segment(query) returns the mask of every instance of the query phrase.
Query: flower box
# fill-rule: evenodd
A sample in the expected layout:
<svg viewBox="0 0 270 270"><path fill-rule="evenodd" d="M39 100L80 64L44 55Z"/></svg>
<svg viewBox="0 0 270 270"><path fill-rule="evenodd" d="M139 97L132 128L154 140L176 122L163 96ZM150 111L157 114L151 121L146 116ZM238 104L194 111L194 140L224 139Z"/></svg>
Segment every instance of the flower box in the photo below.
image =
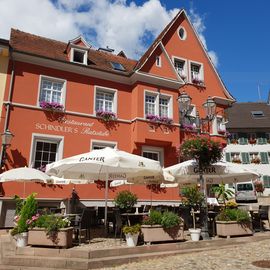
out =
<svg viewBox="0 0 270 270"><path fill-rule="evenodd" d="M40 107L44 109L46 109L52 111L63 112L64 108L64 106L63 105L56 102L52 102L42 101L40 103Z"/></svg>
<svg viewBox="0 0 270 270"><path fill-rule="evenodd" d="M183 131L190 132L196 132L196 126L195 126L192 124L181 124L181 128L185 130Z"/></svg>
<svg viewBox="0 0 270 270"><path fill-rule="evenodd" d="M67 228L63 228L51 236L47 234L46 230L43 228L32 228L28 233L28 245L47 246L68 248L72 246L72 238L73 230L72 226Z"/></svg>
<svg viewBox="0 0 270 270"><path fill-rule="evenodd" d="M108 122L113 121L117 119L116 114L114 112L99 110L97 111L96 112L96 116L102 119L103 121Z"/></svg>
<svg viewBox="0 0 270 270"><path fill-rule="evenodd" d="M198 85L203 86L204 85L204 81L200 79L194 78L192 79L192 83Z"/></svg>
<svg viewBox="0 0 270 270"><path fill-rule="evenodd" d="M251 235L253 235L253 231L252 224L251 222L243 223L239 223L236 221L216 221L216 225L217 235L229 238L231 236Z"/></svg>
<svg viewBox="0 0 270 270"><path fill-rule="evenodd" d="M260 158L258 157L254 158L251 160L251 163L258 164L262 163L261 162Z"/></svg>
<svg viewBox="0 0 270 270"><path fill-rule="evenodd" d="M170 118L166 116L160 116L151 114L147 114L146 117L146 119L152 122L157 122L155 123L160 124L171 125L173 123L173 119Z"/></svg>
<svg viewBox="0 0 270 270"><path fill-rule="evenodd" d="M249 144L256 144L256 139L249 139Z"/></svg>
<svg viewBox="0 0 270 270"><path fill-rule="evenodd" d="M232 144L238 144L238 140L236 139L231 139L230 142Z"/></svg>
<svg viewBox="0 0 270 270"><path fill-rule="evenodd" d="M218 134L223 135L223 136L226 135L226 130L218 130Z"/></svg>
<svg viewBox="0 0 270 270"><path fill-rule="evenodd" d="M166 229L165 229L160 225L142 225L141 227L141 231L143 235L144 239L144 242L148 243L155 242L169 241L184 240L184 226L185 225L181 224L172 228Z"/></svg>
<svg viewBox="0 0 270 270"><path fill-rule="evenodd" d="M234 158L233 157L232 162L235 163L241 164L242 163L240 159L238 158Z"/></svg>

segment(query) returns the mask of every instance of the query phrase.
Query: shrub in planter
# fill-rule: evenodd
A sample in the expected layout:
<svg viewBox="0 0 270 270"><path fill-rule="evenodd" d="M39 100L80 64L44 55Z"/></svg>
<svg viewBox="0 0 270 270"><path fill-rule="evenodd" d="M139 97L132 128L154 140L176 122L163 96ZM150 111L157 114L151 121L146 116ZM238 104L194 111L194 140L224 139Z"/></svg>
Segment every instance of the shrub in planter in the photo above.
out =
<svg viewBox="0 0 270 270"><path fill-rule="evenodd" d="M137 195L129 191L126 190L118 192L114 200L114 204L122 210L126 211L130 211L132 207L136 204L138 199Z"/></svg>
<svg viewBox="0 0 270 270"><path fill-rule="evenodd" d="M18 215L15 218L16 226L12 229L11 234L13 236L17 234L23 233L28 231L30 225L27 221L33 218L31 217L34 216L37 210L37 202L35 198L37 194L33 193L27 197L25 201L24 201L17 196L14 197L16 202L16 208L15 213Z"/></svg>
<svg viewBox="0 0 270 270"><path fill-rule="evenodd" d="M141 226L140 224L134 224L136 225L128 226L124 226L122 230L124 234L136 234L140 232Z"/></svg>
<svg viewBox="0 0 270 270"><path fill-rule="evenodd" d="M236 208L225 208L217 215L216 220L219 221L235 221L241 223L247 223L251 221L251 219L248 212L244 210Z"/></svg>
<svg viewBox="0 0 270 270"><path fill-rule="evenodd" d="M163 214L160 212L155 210L151 210L149 217L145 217L141 229L144 236L144 241L149 243L154 242L164 241L177 240L184 240L184 231L183 220L176 214L172 212L164 212Z"/></svg>

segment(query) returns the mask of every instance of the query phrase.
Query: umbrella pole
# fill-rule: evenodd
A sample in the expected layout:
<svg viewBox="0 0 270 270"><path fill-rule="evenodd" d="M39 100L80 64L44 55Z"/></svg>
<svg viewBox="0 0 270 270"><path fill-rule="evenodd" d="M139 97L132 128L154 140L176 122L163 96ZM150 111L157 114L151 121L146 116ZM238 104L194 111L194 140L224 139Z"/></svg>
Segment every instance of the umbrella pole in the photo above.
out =
<svg viewBox="0 0 270 270"><path fill-rule="evenodd" d="M108 171L106 171L105 189L105 211L104 218L105 234L106 238L108 234L107 227L107 217L108 211L107 213L108 208L107 210L108 200Z"/></svg>
<svg viewBox="0 0 270 270"><path fill-rule="evenodd" d="M204 204L200 211L202 211L202 216L201 214L202 220L202 226L201 235L203 239L204 240L208 240L210 239L209 235L208 222L208 214L207 197L206 182L203 176L202 172L200 172L200 182L202 191L204 195Z"/></svg>

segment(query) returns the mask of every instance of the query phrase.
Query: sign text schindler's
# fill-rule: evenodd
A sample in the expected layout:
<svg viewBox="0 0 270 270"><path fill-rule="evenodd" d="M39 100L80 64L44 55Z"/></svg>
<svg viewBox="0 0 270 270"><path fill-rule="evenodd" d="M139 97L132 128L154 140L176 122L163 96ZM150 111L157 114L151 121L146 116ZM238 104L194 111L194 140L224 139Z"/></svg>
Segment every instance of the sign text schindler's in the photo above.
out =
<svg viewBox="0 0 270 270"><path fill-rule="evenodd" d="M40 123L36 123L34 127L38 130L42 130L55 131L61 133L66 133L77 134L88 135L101 136L106 137L104 136L109 136L109 131L101 131L93 129L94 125L94 122L80 122L72 120L67 120L62 124L64 125L59 125Z"/></svg>

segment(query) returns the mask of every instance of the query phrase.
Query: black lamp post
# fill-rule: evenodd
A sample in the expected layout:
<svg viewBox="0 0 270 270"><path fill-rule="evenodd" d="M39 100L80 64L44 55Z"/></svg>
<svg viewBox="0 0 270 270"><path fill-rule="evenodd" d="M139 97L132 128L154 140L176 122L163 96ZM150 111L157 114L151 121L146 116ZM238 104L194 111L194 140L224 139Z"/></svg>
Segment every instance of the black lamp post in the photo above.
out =
<svg viewBox="0 0 270 270"><path fill-rule="evenodd" d="M12 140L14 136L8 129L3 133L1 134L2 144L1 157L0 155L1 164L1 168L5 165L6 155L6 150L8 146L10 146Z"/></svg>
<svg viewBox="0 0 270 270"><path fill-rule="evenodd" d="M202 165L199 158L199 179L200 183L201 191L204 195L205 200L202 209L201 208L202 228L201 234L203 238L204 239L210 239L209 235L208 224L208 218L207 197L207 191L205 182L203 176L203 163ZM203 121L207 121L208 125L208 132L210 128L209 124L214 118L215 117L216 105L215 101L210 97L209 96L203 106L205 108L206 118L200 118L198 111L197 110L196 116L195 123L198 130L198 135L201 131L201 127ZM178 98L180 108L180 112L181 112L183 117L182 121L186 119L186 114L190 107L191 98L184 92Z"/></svg>

